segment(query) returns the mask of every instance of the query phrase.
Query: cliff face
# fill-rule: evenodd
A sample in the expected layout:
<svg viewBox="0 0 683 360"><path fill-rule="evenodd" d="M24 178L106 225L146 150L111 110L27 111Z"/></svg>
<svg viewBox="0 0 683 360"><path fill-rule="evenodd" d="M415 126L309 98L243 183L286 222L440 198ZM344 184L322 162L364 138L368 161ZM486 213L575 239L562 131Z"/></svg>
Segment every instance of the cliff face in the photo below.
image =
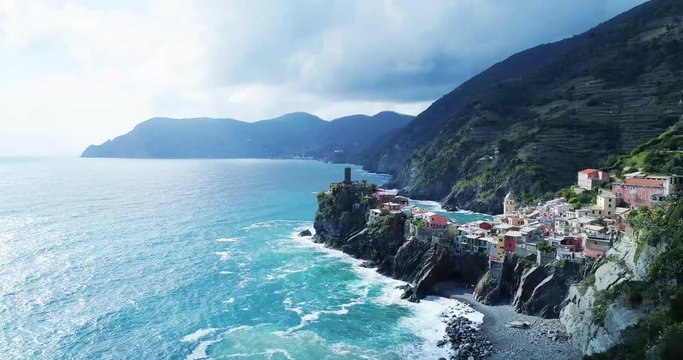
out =
<svg viewBox="0 0 683 360"><path fill-rule="evenodd" d="M561 311L560 319L571 335L571 342L586 355L604 352L623 341L631 327L635 326L654 309L648 305L634 304L622 286L632 281L643 281L647 279L648 270L654 265L665 246L638 245L636 234L628 233L592 267L589 275L581 282L570 287L567 298L567 304Z"/></svg>
<svg viewBox="0 0 683 360"><path fill-rule="evenodd" d="M582 266L574 263L563 261L555 261L542 266L536 266L534 254L522 259L516 255L506 257L502 269L489 269L476 286L474 296L476 300L486 304L511 303L517 312L547 318L558 318L563 302L567 295L570 285L579 281L582 277Z"/></svg>
<svg viewBox="0 0 683 360"><path fill-rule="evenodd" d="M376 205L370 188L357 185L349 186L335 183L327 193L321 193L318 198L319 207L314 224L316 232L315 240L342 251L357 258L367 260L370 265L377 266L380 273L410 283L411 287L407 289L405 296L414 301L426 296L438 282L453 278L459 278L471 283L476 282L486 269L487 263L485 258L474 255L456 254L448 244L420 240L406 233L406 217L401 214L382 217L369 225L367 221L367 212Z"/></svg>

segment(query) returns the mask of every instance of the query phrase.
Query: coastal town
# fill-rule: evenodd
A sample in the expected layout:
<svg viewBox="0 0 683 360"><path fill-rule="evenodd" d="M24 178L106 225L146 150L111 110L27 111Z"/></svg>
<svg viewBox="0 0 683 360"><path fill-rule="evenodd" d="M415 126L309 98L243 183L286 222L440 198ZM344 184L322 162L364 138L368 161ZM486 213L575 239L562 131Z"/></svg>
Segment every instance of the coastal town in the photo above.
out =
<svg viewBox="0 0 683 360"><path fill-rule="evenodd" d="M628 226L627 216L634 209L662 203L668 196L683 190L683 176L671 175L648 175L638 172L628 173L616 180L607 172L596 169L586 169L578 172L576 184L571 187L569 198L561 197L533 206L522 206L513 192L509 192L504 198L502 214L496 215L491 219L462 224L456 224L443 215L411 204L408 198L398 195L398 190L379 189L374 193L378 207L368 211L368 220L370 224L385 216L404 214L408 219L405 224L405 234L421 241L436 242L451 246L458 253L477 254L488 259L489 269L501 269L506 256L513 254L521 256L536 254L537 265L544 265L554 260L565 260L579 263L602 256L621 237ZM576 199L583 194L591 197L591 205L582 204Z"/></svg>

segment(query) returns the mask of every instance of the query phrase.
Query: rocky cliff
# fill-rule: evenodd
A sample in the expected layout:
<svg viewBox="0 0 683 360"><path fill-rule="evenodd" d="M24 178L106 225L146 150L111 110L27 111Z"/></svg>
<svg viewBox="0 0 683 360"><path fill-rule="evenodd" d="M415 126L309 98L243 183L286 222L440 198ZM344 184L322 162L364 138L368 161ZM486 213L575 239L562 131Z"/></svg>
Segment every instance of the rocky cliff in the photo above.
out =
<svg viewBox="0 0 683 360"><path fill-rule="evenodd" d="M418 300L431 292L434 285L441 281L456 278L473 284L482 275L487 265L486 259L477 255L456 254L449 245L438 242L420 240L405 232L406 226L406 217L401 214L383 216L369 225L367 218L368 210L376 206L371 187L361 183L351 185L333 184L328 192L318 194L319 207L314 224L316 232L315 240L342 251L357 258L367 260L367 266L377 266L379 273L408 282L411 286L406 288L405 297L412 301Z"/></svg>
<svg viewBox="0 0 683 360"><path fill-rule="evenodd" d="M568 261L554 261L542 266L536 265L535 254L520 259L517 255L507 256L502 269L489 269L476 286L474 296L477 301L487 304L511 303L517 312L547 318L557 318L571 284L578 282L582 277L582 266Z"/></svg>
<svg viewBox="0 0 683 360"><path fill-rule="evenodd" d="M570 287L567 298L567 303L561 311L560 319L571 335L571 342L586 355L590 355L604 352L623 341L628 331L654 310L653 304L643 303L628 286L646 280L648 275L648 271L665 248L663 242L658 246L638 243L636 234L629 232L592 267L589 275L581 282Z"/></svg>

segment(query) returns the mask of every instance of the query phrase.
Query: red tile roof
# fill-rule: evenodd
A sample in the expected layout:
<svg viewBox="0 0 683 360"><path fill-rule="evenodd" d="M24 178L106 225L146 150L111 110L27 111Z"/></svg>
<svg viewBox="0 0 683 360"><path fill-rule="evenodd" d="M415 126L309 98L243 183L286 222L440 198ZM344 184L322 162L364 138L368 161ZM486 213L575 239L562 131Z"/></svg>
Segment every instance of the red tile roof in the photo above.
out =
<svg viewBox="0 0 683 360"><path fill-rule="evenodd" d="M662 180L649 179L635 178L628 178L624 180L624 184L628 186L636 186L651 187L655 187L660 188L664 186L664 181Z"/></svg>
<svg viewBox="0 0 683 360"><path fill-rule="evenodd" d="M581 171L579 171L579 173L584 174L589 174L600 171L597 169L585 169Z"/></svg>

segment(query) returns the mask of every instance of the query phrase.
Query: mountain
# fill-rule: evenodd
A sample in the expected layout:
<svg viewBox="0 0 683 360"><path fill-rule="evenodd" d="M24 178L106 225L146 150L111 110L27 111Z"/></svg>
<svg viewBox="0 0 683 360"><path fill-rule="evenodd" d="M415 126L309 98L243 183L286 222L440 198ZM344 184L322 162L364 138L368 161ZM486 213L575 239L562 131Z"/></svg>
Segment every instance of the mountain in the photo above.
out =
<svg viewBox="0 0 683 360"><path fill-rule="evenodd" d="M379 137L406 125L414 117L392 112L382 112L373 116L359 115L349 116L330 121L326 121L314 115L300 112L284 115L276 118L249 123L231 119L217 119L203 118L185 119L153 118L141 123L128 133L99 145L91 145L83 153L81 157L168 158L273 158L303 156L335 161L349 161Z"/></svg>
<svg viewBox="0 0 683 360"><path fill-rule="evenodd" d="M602 167L660 134L683 116L683 1L654 0L637 7L580 35L554 43L542 45L514 55L479 74L436 102L405 127L366 151L363 164L368 170L392 173L394 185L410 196L418 198L442 199L447 209L461 208L486 212L500 212L503 196L510 190L529 200L541 194L549 194L575 181L576 171L588 167Z"/></svg>

